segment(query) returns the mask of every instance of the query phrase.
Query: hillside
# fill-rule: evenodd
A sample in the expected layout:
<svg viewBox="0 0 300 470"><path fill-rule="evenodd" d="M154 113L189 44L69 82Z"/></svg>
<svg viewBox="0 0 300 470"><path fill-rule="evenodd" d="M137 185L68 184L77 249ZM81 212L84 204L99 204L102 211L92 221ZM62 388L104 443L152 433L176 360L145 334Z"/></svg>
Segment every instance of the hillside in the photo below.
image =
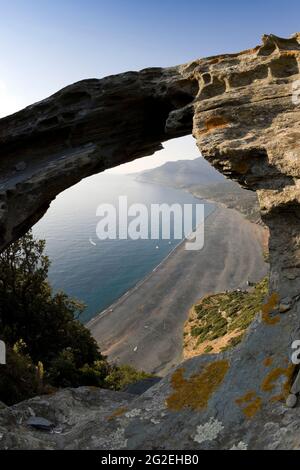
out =
<svg viewBox="0 0 300 470"><path fill-rule="evenodd" d="M172 162L168 162L159 167L139 173L137 179L140 181L152 182L175 187L188 187L194 185L208 185L226 182L226 178L211 166L204 158L201 157L193 160L184 159Z"/></svg>
<svg viewBox="0 0 300 470"><path fill-rule="evenodd" d="M204 158L201 157L194 160L182 160L166 163L160 167L142 172L137 175L137 181L156 183L184 189L192 193L195 197L207 199L226 206L226 207L238 210L250 220L257 223L262 223L260 217L258 200L255 192L241 188L238 183L227 179L210 165Z"/></svg>
<svg viewBox="0 0 300 470"><path fill-rule="evenodd" d="M218 353L237 345L241 341L249 326L252 322L255 316L260 310L268 291L268 282L266 277L259 282L255 284L249 292L237 290L204 296L191 308L184 330L184 358L189 358L199 354L210 353Z"/></svg>

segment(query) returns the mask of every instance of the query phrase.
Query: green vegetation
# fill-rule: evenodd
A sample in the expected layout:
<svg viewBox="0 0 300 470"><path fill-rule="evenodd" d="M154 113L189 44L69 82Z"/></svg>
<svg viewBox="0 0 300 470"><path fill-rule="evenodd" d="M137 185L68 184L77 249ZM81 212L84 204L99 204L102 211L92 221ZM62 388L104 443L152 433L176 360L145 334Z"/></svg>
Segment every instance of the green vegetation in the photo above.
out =
<svg viewBox="0 0 300 470"><path fill-rule="evenodd" d="M269 253L269 249L268 251L267 249L263 251L263 256L264 260L266 263L270 263Z"/></svg>
<svg viewBox="0 0 300 470"><path fill-rule="evenodd" d="M138 372L130 367L110 365L100 352L97 344L89 332L78 319L84 308L83 304L61 292L53 293L47 279L50 262L44 253L45 241L35 240L30 232L22 238L14 243L0 255L0 338L7 344L7 364L0 366L0 400L9 405L41 393L47 393L58 387L88 385L120 390L124 386L147 376L144 372Z"/></svg>
<svg viewBox="0 0 300 470"><path fill-rule="evenodd" d="M228 341L220 350L224 350L237 345L241 341L244 334L256 315L260 310L268 291L268 281L265 277L248 292L236 291L211 295L205 297L193 308L191 316L186 324L185 335L185 346L187 346L189 341L187 337L189 334L194 344L194 349L198 349L201 344L206 343L205 348L203 352L207 353L213 350L212 344L209 343L228 335ZM230 334L236 333L233 337Z"/></svg>
<svg viewBox="0 0 300 470"><path fill-rule="evenodd" d="M239 335L230 339L227 345L222 348L221 347L221 351L224 351L232 348L238 345L241 341L243 337L245 332L244 332Z"/></svg>
<svg viewBox="0 0 300 470"><path fill-rule="evenodd" d="M132 367L128 365L121 365L119 366L115 366L110 368L109 372L105 379L105 384L108 388L116 390L121 390L131 383L133 383L139 380L151 377L151 375L146 373L142 371L137 371Z"/></svg>
<svg viewBox="0 0 300 470"><path fill-rule="evenodd" d="M16 352L13 348L8 348L6 357L7 365L0 365L0 369L1 373L0 378L0 400L6 404L10 405L31 397L38 394L40 392L37 368L34 365L29 357Z"/></svg>

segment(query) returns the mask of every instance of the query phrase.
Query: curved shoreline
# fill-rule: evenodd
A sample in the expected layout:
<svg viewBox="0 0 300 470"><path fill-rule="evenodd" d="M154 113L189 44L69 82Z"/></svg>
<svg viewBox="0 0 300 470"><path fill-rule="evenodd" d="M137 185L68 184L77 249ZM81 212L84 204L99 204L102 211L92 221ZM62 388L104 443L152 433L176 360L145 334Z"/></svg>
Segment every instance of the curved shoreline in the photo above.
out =
<svg viewBox="0 0 300 470"><path fill-rule="evenodd" d="M167 256L162 259L159 264L155 266L155 268L139 281L131 288L129 289L123 294L115 301L109 306L97 314L84 325L88 328L92 328L94 323L95 323L106 315L110 313L117 307L121 304L132 294L138 289L146 282L147 282L152 275L168 260L170 256L174 254L188 239L184 238L169 252ZM214 213L217 209L218 205L210 201L211 204L214 204L214 209L209 213L205 219ZM197 198L205 203L209 201L207 201L204 199Z"/></svg>
<svg viewBox="0 0 300 470"><path fill-rule="evenodd" d="M215 210L205 219L205 243L202 250L190 252L184 249L184 241L178 244L160 264L144 279L107 309L92 319L87 325L98 343L103 354L107 355L110 361L133 366L155 374L164 375L182 360L183 326L187 318L190 307L203 295L230 289L245 288L248 280L257 281L267 274L268 267L264 262L262 252L262 243L265 233L263 228L250 222L234 210L216 206Z"/></svg>

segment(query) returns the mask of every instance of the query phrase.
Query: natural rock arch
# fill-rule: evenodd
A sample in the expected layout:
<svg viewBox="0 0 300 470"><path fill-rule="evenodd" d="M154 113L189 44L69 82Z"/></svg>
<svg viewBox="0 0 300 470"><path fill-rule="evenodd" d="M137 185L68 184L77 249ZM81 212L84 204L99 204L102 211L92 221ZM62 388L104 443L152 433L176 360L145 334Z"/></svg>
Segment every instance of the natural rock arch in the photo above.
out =
<svg viewBox="0 0 300 470"><path fill-rule="evenodd" d="M298 280L300 269L297 253L299 249L299 197L298 180L300 171L297 159L300 115L296 85L299 78L300 34L288 39L282 39L272 35L264 36L262 45L246 51L200 59L188 64L164 69L154 68L97 79L84 80L67 87L48 98L0 121L0 171L1 175L0 212L0 249L31 227L44 213L57 194L87 176L142 156L149 155L161 148L161 142L192 132L204 157L223 173L249 189L257 190L264 219L270 228L271 288L284 295L299 295Z"/></svg>
<svg viewBox="0 0 300 470"><path fill-rule="evenodd" d="M86 176L154 152L159 149L163 141L192 132L204 157L223 173L249 189L257 191L263 217L270 229L271 290L273 294L263 308L263 315L256 318L245 340L237 349L215 356L195 357L185 362L171 377L167 377L144 396L134 402L132 410L118 416L117 422L102 424L106 436L101 445L105 447L112 441L117 448L217 448L297 448L299 441L299 409L287 410L281 401L289 391L295 369L291 361L293 339L300 339L299 316L300 236L299 183L300 169L298 153L300 132L299 89L300 33L289 39L282 39L272 35L263 37L263 44L247 51L200 59L188 64L165 69L155 68L108 77L101 80L86 80L67 87L49 98L0 121L1 223L1 249L23 233L41 217L57 194ZM289 297L288 313L272 315L279 298ZM194 394L190 404L187 394Z"/></svg>

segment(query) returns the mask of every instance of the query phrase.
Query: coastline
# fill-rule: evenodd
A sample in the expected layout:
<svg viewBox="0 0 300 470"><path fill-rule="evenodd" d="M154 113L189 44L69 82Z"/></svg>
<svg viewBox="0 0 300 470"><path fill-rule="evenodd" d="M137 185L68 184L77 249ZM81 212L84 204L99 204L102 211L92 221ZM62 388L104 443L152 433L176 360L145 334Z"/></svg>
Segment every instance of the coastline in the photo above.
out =
<svg viewBox="0 0 300 470"><path fill-rule="evenodd" d="M205 247L197 253L184 250L185 239L181 241L156 268L109 307L97 315L86 324L98 343L103 354L107 355L110 361L130 365L158 375L164 375L182 360L182 345L183 325L187 318L190 307L205 294L237 288L245 288L247 280L258 281L267 273L268 269L263 259L262 250L264 232L263 228L250 222L235 210L222 207L215 203L215 209L205 218Z"/></svg>
<svg viewBox="0 0 300 470"><path fill-rule="evenodd" d="M160 261L158 265L156 265L154 269L145 276L132 287L123 294L110 305L106 308L97 314L91 319L85 323L85 327L92 329L94 323L95 323L113 310L118 306L122 304L127 298L144 284L166 261L184 244L185 244L188 239L184 238L169 252L167 256ZM204 202L209 202L215 206L214 209L206 216L208 217L214 213L217 209L218 205L212 201L207 201L204 199L196 198Z"/></svg>

